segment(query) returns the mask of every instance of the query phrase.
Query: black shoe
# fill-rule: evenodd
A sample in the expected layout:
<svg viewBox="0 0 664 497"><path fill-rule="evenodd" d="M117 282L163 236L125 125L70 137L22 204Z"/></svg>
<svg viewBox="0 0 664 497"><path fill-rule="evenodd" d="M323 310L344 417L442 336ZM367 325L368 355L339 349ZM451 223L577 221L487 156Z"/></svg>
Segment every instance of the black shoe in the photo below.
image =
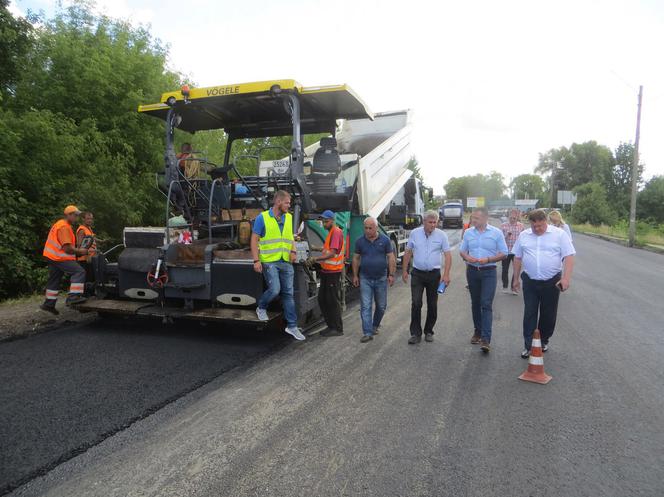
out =
<svg viewBox="0 0 664 497"><path fill-rule="evenodd" d="M410 337L408 341L408 344L417 344L421 342L421 335L414 335Z"/></svg>
<svg viewBox="0 0 664 497"><path fill-rule="evenodd" d="M329 328L320 332L320 335L326 337L343 336L344 332L334 329Z"/></svg>
<svg viewBox="0 0 664 497"><path fill-rule="evenodd" d="M372 340L373 340L373 336L369 335L364 335L360 340L361 343L366 343Z"/></svg>
<svg viewBox="0 0 664 497"><path fill-rule="evenodd" d="M426 333L425 336L425 341L428 342L434 342L433 333Z"/></svg>
<svg viewBox="0 0 664 497"><path fill-rule="evenodd" d="M39 307L40 307L40 309L50 313L56 316L59 315L59 311L55 308L55 305L49 305L45 303L42 303Z"/></svg>
<svg viewBox="0 0 664 497"><path fill-rule="evenodd" d="M81 304L87 301L87 297L85 297L82 295L74 295L76 296L71 296L67 297L66 302L65 302L67 306Z"/></svg>

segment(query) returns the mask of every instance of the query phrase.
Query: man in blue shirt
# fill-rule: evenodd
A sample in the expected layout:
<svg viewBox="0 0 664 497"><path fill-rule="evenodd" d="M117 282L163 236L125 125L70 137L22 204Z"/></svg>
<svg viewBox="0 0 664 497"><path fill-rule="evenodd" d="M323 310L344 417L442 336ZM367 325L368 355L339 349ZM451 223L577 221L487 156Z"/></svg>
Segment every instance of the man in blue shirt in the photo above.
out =
<svg viewBox="0 0 664 497"><path fill-rule="evenodd" d="M439 217L437 211L427 211L424 216L424 225L411 231L402 263L402 277L404 282L408 283L408 268L412 257L413 265L411 284L411 316L409 345L421 342L422 329L421 322L422 296L424 290L426 290L427 305L427 315L424 329L425 341L432 342L434 333L433 328L437 319L437 302L438 296L437 289L441 281L448 285L450 281L451 256L448 238L444 231L436 228ZM445 259L444 270L441 276L441 260L443 253Z"/></svg>
<svg viewBox="0 0 664 497"><path fill-rule="evenodd" d="M353 283L355 287L360 286L361 304L361 313L363 336L360 341L365 344L373 339L373 335L377 335L387 304L387 285L392 286L396 269L396 257L390 240L386 235L379 233L376 219L369 217L364 220L364 236L359 238L355 244L355 252L352 263L353 275ZM372 317L372 301L377 303Z"/></svg>
<svg viewBox="0 0 664 497"><path fill-rule="evenodd" d="M488 211L486 207L479 207L472 212L473 226L465 232L460 248L460 255L467 263L466 275L471 296L474 333L471 339L472 344L480 343L482 351L487 354L490 350L492 327L492 305L497 285L496 262L505 258L508 252L503 232L499 229L488 224Z"/></svg>

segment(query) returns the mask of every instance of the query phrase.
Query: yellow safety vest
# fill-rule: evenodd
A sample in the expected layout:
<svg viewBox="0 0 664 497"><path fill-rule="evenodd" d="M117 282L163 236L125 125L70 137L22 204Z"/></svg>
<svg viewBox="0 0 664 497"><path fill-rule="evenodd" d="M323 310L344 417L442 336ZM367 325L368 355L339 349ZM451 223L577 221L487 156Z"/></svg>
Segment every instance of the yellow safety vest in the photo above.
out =
<svg viewBox="0 0 664 497"><path fill-rule="evenodd" d="M280 229L277 220L271 216L269 211L262 212L265 228L265 234L259 241L259 258L261 262L275 262L281 260L289 262L294 239L292 225L292 217L290 213L286 213L284 221L283 232Z"/></svg>

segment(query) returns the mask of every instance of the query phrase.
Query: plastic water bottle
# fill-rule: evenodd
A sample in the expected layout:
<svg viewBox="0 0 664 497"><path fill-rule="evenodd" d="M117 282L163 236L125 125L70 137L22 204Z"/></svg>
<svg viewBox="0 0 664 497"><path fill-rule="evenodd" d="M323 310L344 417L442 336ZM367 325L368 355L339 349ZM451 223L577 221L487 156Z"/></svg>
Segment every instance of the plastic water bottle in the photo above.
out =
<svg viewBox="0 0 664 497"><path fill-rule="evenodd" d="M445 292L446 286L445 282L443 281L441 281L439 285L437 290L438 294L442 294Z"/></svg>

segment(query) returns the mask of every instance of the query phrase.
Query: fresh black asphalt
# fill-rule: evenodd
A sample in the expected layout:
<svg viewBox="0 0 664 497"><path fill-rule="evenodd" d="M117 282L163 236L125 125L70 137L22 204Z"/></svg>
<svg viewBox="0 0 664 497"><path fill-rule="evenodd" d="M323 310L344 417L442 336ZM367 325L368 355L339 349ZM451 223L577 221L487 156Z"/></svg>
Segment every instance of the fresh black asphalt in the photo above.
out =
<svg viewBox="0 0 664 497"><path fill-rule="evenodd" d="M87 325L58 330L15 341L0 343L0 495L52 468L177 398L229 370L279 348L285 341L285 336L272 332L259 332L244 328L230 330L211 325L203 327L195 323L185 322L165 327L153 321L144 321L134 324L126 320L104 320Z"/></svg>

